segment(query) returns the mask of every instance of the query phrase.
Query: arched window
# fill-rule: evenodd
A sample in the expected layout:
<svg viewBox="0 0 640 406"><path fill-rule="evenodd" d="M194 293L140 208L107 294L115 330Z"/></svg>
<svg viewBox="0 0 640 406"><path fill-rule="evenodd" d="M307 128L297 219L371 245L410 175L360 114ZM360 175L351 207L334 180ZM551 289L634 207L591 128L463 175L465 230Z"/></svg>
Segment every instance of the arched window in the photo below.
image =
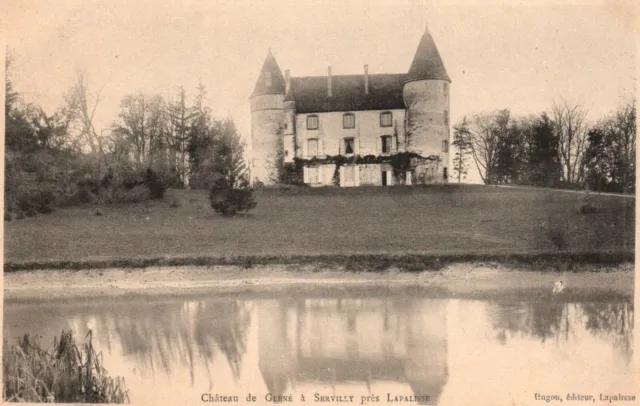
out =
<svg viewBox="0 0 640 406"><path fill-rule="evenodd" d="M355 118L354 114L350 113L347 113L343 115L343 128L346 129L351 129L355 128Z"/></svg>

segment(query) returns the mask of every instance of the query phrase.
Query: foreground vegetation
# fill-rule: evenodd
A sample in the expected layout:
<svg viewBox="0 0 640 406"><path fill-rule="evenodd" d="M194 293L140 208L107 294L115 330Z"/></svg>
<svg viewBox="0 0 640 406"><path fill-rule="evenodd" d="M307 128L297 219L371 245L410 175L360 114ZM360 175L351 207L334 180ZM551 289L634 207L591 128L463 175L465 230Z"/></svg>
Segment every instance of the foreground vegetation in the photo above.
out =
<svg viewBox="0 0 640 406"><path fill-rule="evenodd" d="M3 343L3 358L4 400L8 402L92 403L129 403L123 379L109 377L102 364L101 354L96 353L91 342L91 331L87 336L84 344L76 344L70 332L62 332L60 338L55 337L51 351L42 350L36 337L27 335L12 345L5 339Z"/></svg>
<svg viewBox="0 0 640 406"><path fill-rule="evenodd" d="M148 258L178 258L186 264L199 258L209 265L211 257L256 256L269 257L271 262L284 257L298 256L403 255L412 254L461 257L470 253L491 254L575 253L634 252L635 199L600 195L586 195L546 189L521 189L480 186L449 185L443 186L340 189L324 188L265 189L256 191L257 207L251 213L228 218L215 214L211 209L206 191L169 190L164 199L132 204L108 205L90 205L61 209L49 215L5 223L5 270L21 262L40 261L43 267L49 261L69 261L105 261L105 266L114 258L146 266Z"/></svg>

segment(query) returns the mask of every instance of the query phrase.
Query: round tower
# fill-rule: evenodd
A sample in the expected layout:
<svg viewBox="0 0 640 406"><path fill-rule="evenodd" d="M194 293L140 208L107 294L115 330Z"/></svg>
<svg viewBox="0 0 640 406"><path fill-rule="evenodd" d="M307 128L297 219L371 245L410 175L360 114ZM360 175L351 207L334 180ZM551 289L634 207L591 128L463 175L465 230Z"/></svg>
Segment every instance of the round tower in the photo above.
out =
<svg viewBox="0 0 640 406"><path fill-rule="evenodd" d="M284 101L285 97L285 81L281 71L275 59L269 50L250 100L251 106L251 150L249 166L252 185L259 181L265 185L271 185L277 183L277 172L283 158L283 141L285 117Z"/></svg>
<svg viewBox="0 0 640 406"><path fill-rule="evenodd" d="M294 158L297 157L297 143L295 138L296 132L296 107L295 100L291 85L290 70L285 70L285 86L284 113L284 162L293 162Z"/></svg>
<svg viewBox="0 0 640 406"><path fill-rule="evenodd" d="M435 156L440 158L439 163L433 167L434 172L432 182L446 182L448 177L450 133L449 128L449 113L450 109L449 94L450 80L436 46L432 37L427 29L421 39L407 76L403 91L403 97L406 109L407 150L418 153L424 157Z"/></svg>

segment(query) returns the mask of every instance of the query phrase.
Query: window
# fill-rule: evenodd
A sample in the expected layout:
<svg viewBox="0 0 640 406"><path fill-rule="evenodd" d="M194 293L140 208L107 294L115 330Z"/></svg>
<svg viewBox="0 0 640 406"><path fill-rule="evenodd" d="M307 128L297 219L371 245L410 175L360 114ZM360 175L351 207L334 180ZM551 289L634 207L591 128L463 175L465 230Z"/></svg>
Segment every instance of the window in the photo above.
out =
<svg viewBox="0 0 640 406"><path fill-rule="evenodd" d="M443 93L446 99L447 96L448 97L449 88L449 84L445 82L443 85Z"/></svg>
<svg viewBox="0 0 640 406"><path fill-rule="evenodd" d="M344 154L354 154L355 150L355 139L353 138L345 138L344 141Z"/></svg>
<svg viewBox="0 0 640 406"><path fill-rule="evenodd" d="M448 179L448 172L447 167L443 167L443 179L446 180Z"/></svg>
<svg viewBox="0 0 640 406"><path fill-rule="evenodd" d="M393 148L392 147L392 143L393 137L391 136L382 136L381 139L381 152L384 153L391 153Z"/></svg>
<svg viewBox="0 0 640 406"><path fill-rule="evenodd" d="M310 139L308 140L307 141L307 156L312 157L317 156L318 154L318 139Z"/></svg>
<svg viewBox="0 0 640 406"><path fill-rule="evenodd" d="M266 87L271 87L272 85L272 79L271 72L265 72L265 83Z"/></svg>
<svg viewBox="0 0 640 406"><path fill-rule="evenodd" d="M392 125L392 113L390 112L385 112L380 114L380 126L383 127L391 127Z"/></svg>
<svg viewBox="0 0 640 406"><path fill-rule="evenodd" d="M307 130L314 130L318 129L318 116L312 115L311 116L307 116Z"/></svg>
<svg viewBox="0 0 640 406"><path fill-rule="evenodd" d="M448 140L443 140L442 143L442 152L443 152L447 153L449 149L449 144Z"/></svg>
<svg viewBox="0 0 640 406"><path fill-rule="evenodd" d="M449 125L449 114L448 110L444 110L443 117L444 124L447 126Z"/></svg>
<svg viewBox="0 0 640 406"><path fill-rule="evenodd" d="M348 113L343 115L343 128L347 129L351 129L355 128L355 117L352 113Z"/></svg>

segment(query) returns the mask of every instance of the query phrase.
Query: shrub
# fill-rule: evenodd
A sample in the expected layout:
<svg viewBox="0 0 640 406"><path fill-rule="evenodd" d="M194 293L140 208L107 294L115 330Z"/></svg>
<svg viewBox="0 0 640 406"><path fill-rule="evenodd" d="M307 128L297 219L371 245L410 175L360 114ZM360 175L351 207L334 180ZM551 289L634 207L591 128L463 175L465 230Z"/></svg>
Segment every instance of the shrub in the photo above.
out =
<svg viewBox="0 0 640 406"><path fill-rule="evenodd" d="M145 183L147 187L150 192L150 197L153 199L162 199L167 189L167 185L165 181L152 170L153 169L148 168L146 172Z"/></svg>
<svg viewBox="0 0 640 406"><path fill-rule="evenodd" d="M113 190L112 198L112 202L119 203L135 203L148 200L151 198L151 192L149 188L145 185L137 185L130 189L117 188Z"/></svg>
<svg viewBox="0 0 640 406"><path fill-rule="evenodd" d="M4 340L3 351L4 401L9 402L104 403L129 403L128 395L122 378L110 378L101 363L102 357L93 349L91 339L92 333L87 334L84 345L77 345L72 337L72 333L62 331L60 339L54 338L52 351L42 350L36 338L26 335L14 345L9 345L8 340Z"/></svg>
<svg viewBox="0 0 640 406"><path fill-rule="evenodd" d="M53 186L47 183L30 182L28 181L23 183L12 192L11 196L7 196L7 211L19 213L23 215L31 216L53 212L56 201L56 193Z"/></svg>
<svg viewBox="0 0 640 406"><path fill-rule="evenodd" d="M254 193L252 189L248 188L233 188L214 186L210 190L209 197L211 205L215 212L227 216L232 216L239 212L246 212L256 207L257 203L254 199Z"/></svg>

